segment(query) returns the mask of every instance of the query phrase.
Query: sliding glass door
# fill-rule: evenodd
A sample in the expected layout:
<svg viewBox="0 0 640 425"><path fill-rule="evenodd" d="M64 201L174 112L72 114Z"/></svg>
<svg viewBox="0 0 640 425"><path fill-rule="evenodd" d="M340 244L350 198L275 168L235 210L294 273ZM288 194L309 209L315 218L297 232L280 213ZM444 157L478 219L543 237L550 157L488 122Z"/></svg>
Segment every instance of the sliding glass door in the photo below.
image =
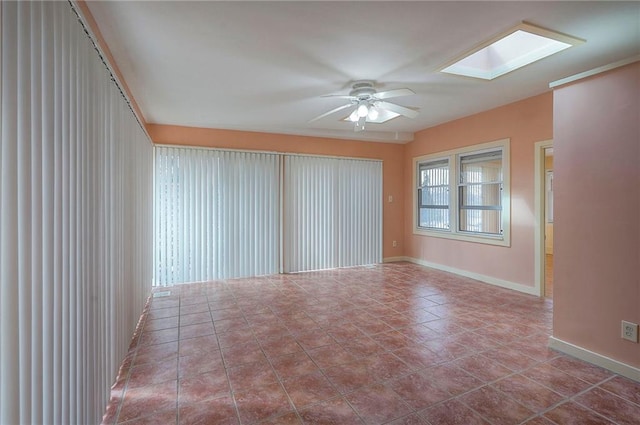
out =
<svg viewBox="0 0 640 425"><path fill-rule="evenodd" d="M278 273L279 259L279 156L274 154L239 152L188 148L156 147L155 159L154 254L154 285L162 285Z"/></svg>
<svg viewBox="0 0 640 425"><path fill-rule="evenodd" d="M382 256L382 165L381 161L265 153L226 151L210 149L167 147L155 147L154 264L154 284L159 285L271 274L281 271L293 272L378 263Z"/></svg>
<svg viewBox="0 0 640 425"><path fill-rule="evenodd" d="M379 263L382 258L382 161L305 156L287 155L284 162L285 177L284 192L284 272L294 272Z"/></svg>

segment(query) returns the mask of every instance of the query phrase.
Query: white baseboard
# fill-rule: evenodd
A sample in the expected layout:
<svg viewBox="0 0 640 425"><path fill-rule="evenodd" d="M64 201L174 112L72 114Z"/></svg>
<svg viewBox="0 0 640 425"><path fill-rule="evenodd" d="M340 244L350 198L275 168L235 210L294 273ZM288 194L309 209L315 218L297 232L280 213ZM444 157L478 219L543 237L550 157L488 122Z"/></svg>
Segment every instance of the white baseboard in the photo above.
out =
<svg viewBox="0 0 640 425"><path fill-rule="evenodd" d="M397 256L395 257L387 257L383 258L383 263L395 262L410 261L406 258L408 257L401 256Z"/></svg>
<svg viewBox="0 0 640 425"><path fill-rule="evenodd" d="M396 261L407 261L427 267L440 270L470 278L496 286L517 291L536 296L540 296L538 289L532 286L528 286L513 282L460 269L410 257L391 257L394 258L403 258Z"/></svg>
<svg viewBox="0 0 640 425"><path fill-rule="evenodd" d="M640 382L640 368L635 367L610 358L564 341L554 337L549 337L549 347L556 350L593 364L599 366L630 379Z"/></svg>

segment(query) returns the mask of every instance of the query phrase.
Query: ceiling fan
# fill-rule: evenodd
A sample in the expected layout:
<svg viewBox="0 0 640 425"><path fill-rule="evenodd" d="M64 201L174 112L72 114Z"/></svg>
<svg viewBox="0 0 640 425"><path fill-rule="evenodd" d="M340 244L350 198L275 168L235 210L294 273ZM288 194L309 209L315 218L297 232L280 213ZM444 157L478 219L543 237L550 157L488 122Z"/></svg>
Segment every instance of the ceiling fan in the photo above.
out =
<svg viewBox="0 0 640 425"><path fill-rule="evenodd" d="M309 123L317 121L325 117L348 108L354 108L347 119L355 124L354 131L358 132L363 130L367 122L381 123L401 115L410 118L415 118L419 113L415 110L386 101L386 99L416 94L408 88L403 88L379 92L375 90L373 81L364 80L353 83L352 88L348 95L325 95L321 97L330 97L348 99L349 103L335 108L312 119Z"/></svg>

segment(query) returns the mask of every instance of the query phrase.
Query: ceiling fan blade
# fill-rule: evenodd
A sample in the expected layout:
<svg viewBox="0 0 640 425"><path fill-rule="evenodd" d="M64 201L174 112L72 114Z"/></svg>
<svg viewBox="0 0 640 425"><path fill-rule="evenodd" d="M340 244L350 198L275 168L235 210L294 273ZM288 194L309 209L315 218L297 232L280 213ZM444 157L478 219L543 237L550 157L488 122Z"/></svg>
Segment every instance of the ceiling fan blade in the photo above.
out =
<svg viewBox="0 0 640 425"><path fill-rule="evenodd" d="M402 106L388 102L382 101L377 103L377 107L391 111L409 118L414 118L418 116L418 111Z"/></svg>
<svg viewBox="0 0 640 425"><path fill-rule="evenodd" d="M407 88L400 88L402 89L397 89L374 93L374 97L378 99L386 99L390 98L404 96L413 95L416 93L415 92Z"/></svg>
<svg viewBox="0 0 640 425"><path fill-rule="evenodd" d="M307 122L311 123L319 120L327 116L342 110L353 106L350 102L349 104L343 105L333 109L314 118Z"/></svg>
<svg viewBox="0 0 640 425"><path fill-rule="evenodd" d="M323 98L329 97L336 98L351 99L349 100L357 99L356 97L348 95L334 94L328 94L326 95L322 95L319 97L325 97Z"/></svg>

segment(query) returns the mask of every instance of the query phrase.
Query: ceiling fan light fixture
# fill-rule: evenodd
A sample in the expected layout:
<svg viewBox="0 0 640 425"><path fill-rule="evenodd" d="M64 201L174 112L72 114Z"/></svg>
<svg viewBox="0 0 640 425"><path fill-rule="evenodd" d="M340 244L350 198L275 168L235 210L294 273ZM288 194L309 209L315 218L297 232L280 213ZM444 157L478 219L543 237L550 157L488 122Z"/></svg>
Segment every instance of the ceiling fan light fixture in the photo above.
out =
<svg viewBox="0 0 640 425"><path fill-rule="evenodd" d="M379 114L379 113L376 108L372 107L369 111L367 117L368 120L373 121L374 121L378 118Z"/></svg>
<svg viewBox="0 0 640 425"><path fill-rule="evenodd" d="M365 117L368 115L369 111L369 109L366 103L362 103L358 106L357 111L357 113L359 117Z"/></svg>
<svg viewBox="0 0 640 425"><path fill-rule="evenodd" d="M371 106L370 111L375 109L378 115L378 116L374 118L375 114L369 113L366 118L366 123L380 124L384 123L400 116L400 114L384 109ZM361 118L357 115L357 109L352 112L352 114L345 117L340 121L355 123Z"/></svg>

